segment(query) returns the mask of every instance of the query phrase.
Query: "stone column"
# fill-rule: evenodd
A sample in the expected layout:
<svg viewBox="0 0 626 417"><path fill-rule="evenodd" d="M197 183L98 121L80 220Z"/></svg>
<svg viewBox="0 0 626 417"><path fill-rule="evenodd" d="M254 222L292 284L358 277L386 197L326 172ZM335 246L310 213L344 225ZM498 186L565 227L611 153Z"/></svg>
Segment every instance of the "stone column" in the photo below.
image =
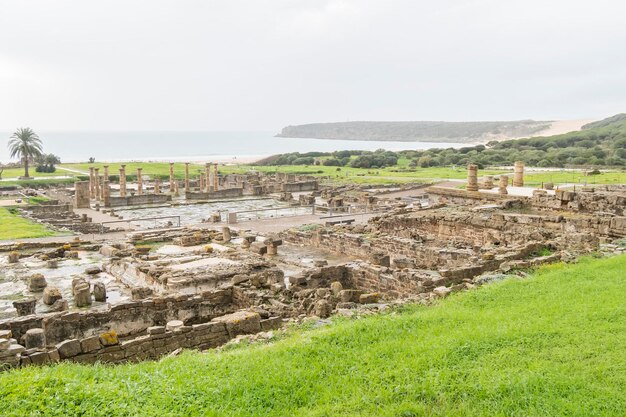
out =
<svg viewBox="0 0 626 417"><path fill-rule="evenodd" d="M202 192L204 191L205 187L205 177L202 173L199 177L198 184L199 182L199 191Z"/></svg>
<svg viewBox="0 0 626 417"><path fill-rule="evenodd" d="M95 197L95 190L94 171L94 167L90 167L89 170L90 170L89 177L90 199L94 199Z"/></svg>
<svg viewBox="0 0 626 417"><path fill-rule="evenodd" d="M143 195L143 185L142 172L142 168L137 168L137 195Z"/></svg>
<svg viewBox="0 0 626 417"><path fill-rule="evenodd" d="M206 173L205 172L206 177L205 182L206 192L211 192L213 187L212 188L213 181L212 176L211 163L206 163L205 167Z"/></svg>
<svg viewBox="0 0 626 417"><path fill-rule="evenodd" d="M110 183L108 179L108 176L106 176L104 181L103 190L103 198L104 206L106 207L110 207L110 192L111 194L110 187Z"/></svg>
<svg viewBox="0 0 626 417"><path fill-rule="evenodd" d="M478 183L477 179L478 177L477 172L478 174L478 169L477 165L471 164L469 166L468 164L467 186L467 191L469 191L473 192L478 191Z"/></svg>
<svg viewBox="0 0 626 417"><path fill-rule="evenodd" d="M90 200L89 195L90 197L89 182L87 181L81 181L75 183L75 191L74 208L90 208Z"/></svg>
<svg viewBox="0 0 626 417"><path fill-rule="evenodd" d="M508 194L507 188L508 186L509 181L509 177L505 175L501 175L499 181L499 194L504 194L502 195Z"/></svg>
<svg viewBox="0 0 626 417"><path fill-rule="evenodd" d="M161 185L161 181L160 178L157 178L155 181L154 189L154 193L158 195L159 194L161 193L161 188L160 190Z"/></svg>
<svg viewBox="0 0 626 417"><path fill-rule="evenodd" d="M172 162L169 167L169 181L170 193L171 193L175 192L174 181L174 163Z"/></svg>
<svg viewBox="0 0 626 417"><path fill-rule="evenodd" d="M189 171L189 167L190 163L186 162L188 163L185 163L185 180L184 185L185 189L185 193L187 193L190 191L189 182L190 184Z"/></svg>
<svg viewBox="0 0 626 417"><path fill-rule="evenodd" d="M97 200L101 200L101 194L100 181L99 168L94 168L95 189L95 197Z"/></svg>
<svg viewBox="0 0 626 417"><path fill-rule="evenodd" d="M213 167L214 169L213 177L214 181L213 187L214 191L218 191L219 187L218 165L216 162Z"/></svg>
<svg viewBox="0 0 626 417"><path fill-rule="evenodd" d="M514 165L514 172L513 183L512 185L516 187L523 187L524 185L524 162L522 161L516 161Z"/></svg>
<svg viewBox="0 0 626 417"><path fill-rule="evenodd" d="M121 165L120 170L119 168L120 176L119 180L120 190L120 196L122 197L126 197L126 173L125 169L126 165Z"/></svg>
<svg viewBox="0 0 626 417"><path fill-rule="evenodd" d="M109 167L108 165L104 165L103 168L103 180L106 181L104 182L109 181Z"/></svg>
<svg viewBox="0 0 626 417"><path fill-rule="evenodd" d="M493 178L494 180L493 176L485 176L484 179L484 183L483 185L485 189L491 189L494 187Z"/></svg>

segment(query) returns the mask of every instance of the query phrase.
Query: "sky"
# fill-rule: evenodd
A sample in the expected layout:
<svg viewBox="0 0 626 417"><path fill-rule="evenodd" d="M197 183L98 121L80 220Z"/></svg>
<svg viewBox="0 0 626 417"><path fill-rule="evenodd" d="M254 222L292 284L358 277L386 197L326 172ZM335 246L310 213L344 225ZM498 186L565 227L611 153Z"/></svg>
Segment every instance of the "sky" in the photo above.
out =
<svg viewBox="0 0 626 417"><path fill-rule="evenodd" d="M67 0L0 0L0 130L11 131L23 125L42 130L256 130L279 131L283 126L303 123L358 120L539 120L599 118L626 111L626 24L626 2L619 0L437 0Z"/></svg>

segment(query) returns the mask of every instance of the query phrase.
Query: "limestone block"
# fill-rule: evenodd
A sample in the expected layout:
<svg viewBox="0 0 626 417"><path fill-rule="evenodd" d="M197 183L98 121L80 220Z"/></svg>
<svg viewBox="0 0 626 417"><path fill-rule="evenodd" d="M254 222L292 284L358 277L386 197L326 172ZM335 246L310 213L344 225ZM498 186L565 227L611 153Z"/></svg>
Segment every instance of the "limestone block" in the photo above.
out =
<svg viewBox="0 0 626 417"><path fill-rule="evenodd" d="M342 290L343 290L343 286L340 282L336 281L334 282L332 282L330 286L331 291L335 297L338 297Z"/></svg>
<svg viewBox="0 0 626 417"><path fill-rule="evenodd" d="M29 277L29 290L33 292L40 292L44 290L44 289L47 285L45 278L42 274L35 274Z"/></svg>
<svg viewBox="0 0 626 417"><path fill-rule="evenodd" d="M316 302L314 306L314 314L319 317L321 318L325 318L330 316L332 312L332 306L327 300L323 299L321 299Z"/></svg>
<svg viewBox="0 0 626 417"><path fill-rule="evenodd" d="M99 336L93 336L81 340L80 342L81 352L83 353L87 353L95 351L100 349L101 345Z"/></svg>
<svg viewBox="0 0 626 417"><path fill-rule="evenodd" d="M107 297L106 292L106 288L103 282L95 282L93 285L93 293L95 301L100 302L106 302Z"/></svg>
<svg viewBox="0 0 626 417"><path fill-rule="evenodd" d="M19 262L20 256L19 252L13 251L8 254L8 262L11 263L15 263Z"/></svg>
<svg viewBox="0 0 626 417"><path fill-rule="evenodd" d="M228 226L224 226L223 228L222 226L222 232L223 242L228 243L226 242L230 242L231 238L231 231L229 227Z"/></svg>
<svg viewBox="0 0 626 417"><path fill-rule="evenodd" d="M181 329L184 325L183 321L177 320L172 320L167 323L166 328L167 331L175 331Z"/></svg>
<svg viewBox="0 0 626 417"><path fill-rule="evenodd" d="M43 292L43 297L42 299L44 304L49 305L49 306L54 304L57 300L61 300L63 298L61 293L59 289L55 287L46 287Z"/></svg>
<svg viewBox="0 0 626 417"><path fill-rule="evenodd" d="M90 285L84 281L76 284L74 288L74 299L76 307L85 307L91 305L92 301L90 289Z"/></svg>
<svg viewBox="0 0 626 417"><path fill-rule="evenodd" d="M119 344L119 340L116 332L114 331L110 331L100 335L99 338L101 345L106 347L107 346L112 346L117 345Z"/></svg>
<svg viewBox="0 0 626 417"><path fill-rule="evenodd" d="M40 328L36 328L34 329L29 329L26 333L24 337L25 345L26 349L42 349L46 347L46 340L44 330Z"/></svg>
<svg viewBox="0 0 626 417"><path fill-rule="evenodd" d="M153 327L148 327L147 332L149 335L162 334L166 332L166 327L164 326L151 326Z"/></svg>
<svg viewBox="0 0 626 417"><path fill-rule="evenodd" d="M267 246L261 242L253 242L250 246L251 251L260 255L263 255L267 253Z"/></svg>
<svg viewBox="0 0 626 417"><path fill-rule="evenodd" d="M85 269L85 273L89 275L96 275L102 272L101 268L98 266L94 266L96 265L88 267Z"/></svg>
<svg viewBox="0 0 626 417"><path fill-rule="evenodd" d="M229 335L231 338L241 334L254 334L261 331L260 316L258 313L246 311L242 311L215 318L212 322L224 323Z"/></svg>
<svg viewBox="0 0 626 417"><path fill-rule="evenodd" d="M361 291L352 289L347 289L345 290L341 290L338 295L338 298L343 302L359 302Z"/></svg>
<svg viewBox="0 0 626 417"><path fill-rule="evenodd" d="M35 314L36 299L32 298L33 299L28 299L15 301L11 304L16 308L18 316L25 316Z"/></svg>
<svg viewBox="0 0 626 417"><path fill-rule="evenodd" d="M444 286L440 286L433 289L433 293L437 296L443 298L450 294L451 293L451 289Z"/></svg>
<svg viewBox="0 0 626 417"><path fill-rule="evenodd" d="M369 293L367 294L361 294L359 298L359 302L362 304L371 304L376 303L378 302L380 298L380 294L378 293Z"/></svg>
<svg viewBox="0 0 626 417"><path fill-rule="evenodd" d="M59 355L61 359L70 358L75 356L81 353L81 344L79 340L75 339L70 339L72 340L67 340L60 343L56 345Z"/></svg>

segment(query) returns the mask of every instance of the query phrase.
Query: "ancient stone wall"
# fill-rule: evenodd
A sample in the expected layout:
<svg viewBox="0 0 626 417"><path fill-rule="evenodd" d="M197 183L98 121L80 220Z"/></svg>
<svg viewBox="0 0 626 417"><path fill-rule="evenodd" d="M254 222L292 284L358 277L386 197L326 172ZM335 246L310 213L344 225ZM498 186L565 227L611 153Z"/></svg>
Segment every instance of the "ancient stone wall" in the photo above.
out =
<svg viewBox="0 0 626 417"><path fill-rule="evenodd" d="M54 313L43 315L22 317L0 322L0 330L11 330L14 336L18 341L30 328L43 328L48 344L55 344L68 339L78 339L95 335L110 330L114 330L122 337L140 333L152 326L164 325L171 320L181 320L187 324L199 323L208 321L215 317L236 311L238 307L232 299L232 288L222 290L210 291L194 296L173 296L121 303L100 311L94 311Z"/></svg>
<svg viewBox="0 0 626 417"><path fill-rule="evenodd" d="M118 196L113 196L109 197L109 203L107 207L120 207L140 205L155 204L163 204L171 201L172 199L171 195L163 194L146 194L142 195L138 195L122 197Z"/></svg>
<svg viewBox="0 0 626 417"><path fill-rule="evenodd" d="M186 193L186 199L191 200L205 200L225 198L235 198L243 196L243 188L228 188L226 189L221 189L216 191L206 192L192 192Z"/></svg>
<svg viewBox="0 0 626 417"><path fill-rule="evenodd" d="M314 191L318 189L318 183L317 179L312 181L307 181L287 183L282 184L281 191L286 192L299 192Z"/></svg>
<svg viewBox="0 0 626 417"><path fill-rule="evenodd" d="M80 181L75 183L75 199L74 208L90 208L90 181Z"/></svg>

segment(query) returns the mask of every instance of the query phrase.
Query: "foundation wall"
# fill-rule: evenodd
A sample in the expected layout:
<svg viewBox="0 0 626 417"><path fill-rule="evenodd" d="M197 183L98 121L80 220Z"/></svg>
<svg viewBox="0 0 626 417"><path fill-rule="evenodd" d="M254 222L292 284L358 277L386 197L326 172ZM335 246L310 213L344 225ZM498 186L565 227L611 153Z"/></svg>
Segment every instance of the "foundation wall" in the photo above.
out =
<svg viewBox="0 0 626 417"><path fill-rule="evenodd" d="M171 195L161 194L156 195L154 194L147 194L143 195L139 195L122 197L117 196L113 197L109 197L109 205L106 207L120 207L140 205L155 204L161 204L166 203L172 200Z"/></svg>
<svg viewBox="0 0 626 417"><path fill-rule="evenodd" d="M209 192L190 192L185 194L187 200L205 200L225 198L235 198L243 196L243 188L231 188Z"/></svg>

